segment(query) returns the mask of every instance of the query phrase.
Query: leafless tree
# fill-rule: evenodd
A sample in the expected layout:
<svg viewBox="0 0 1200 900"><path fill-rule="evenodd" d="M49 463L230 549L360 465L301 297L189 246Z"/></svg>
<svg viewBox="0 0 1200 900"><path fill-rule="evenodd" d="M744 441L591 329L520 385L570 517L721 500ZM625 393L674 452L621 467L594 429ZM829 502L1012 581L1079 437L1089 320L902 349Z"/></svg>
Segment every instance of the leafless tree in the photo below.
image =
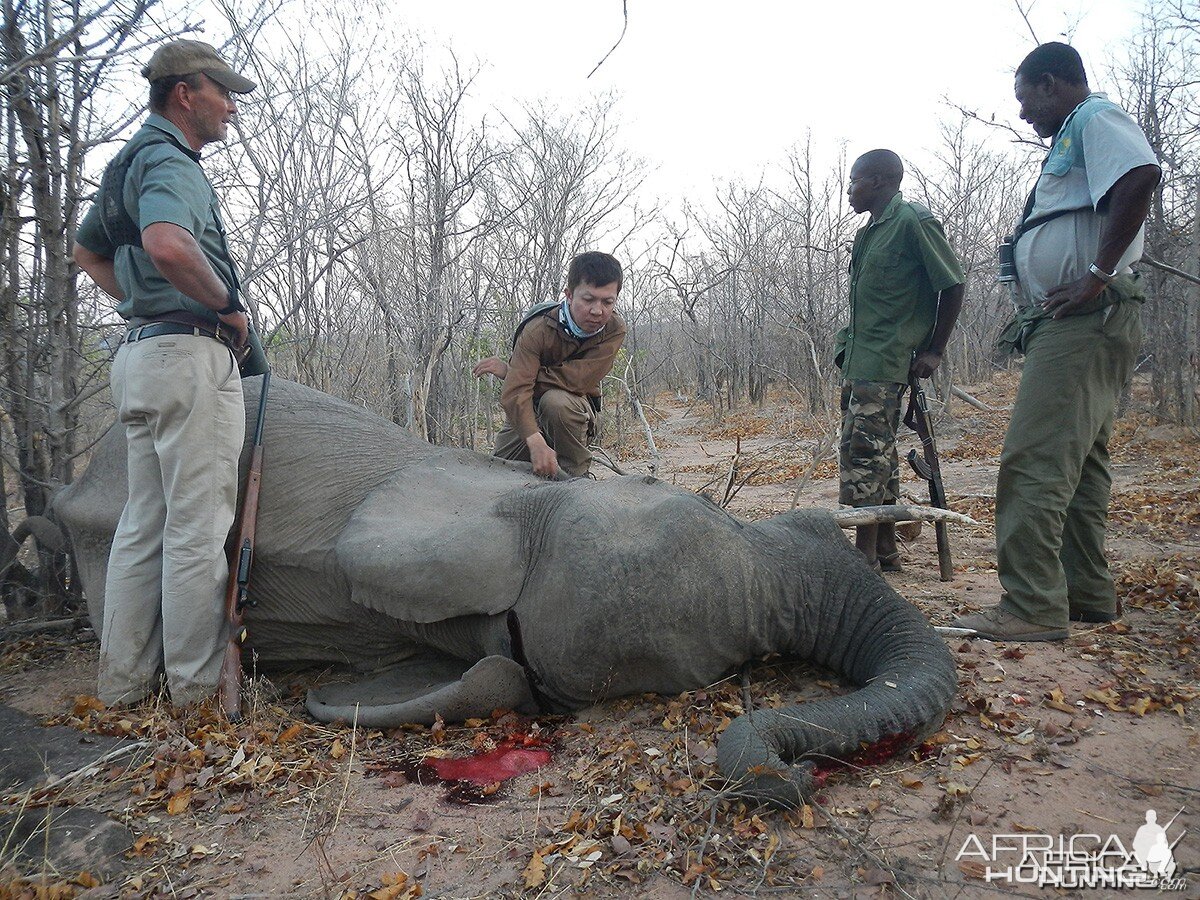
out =
<svg viewBox="0 0 1200 900"><path fill-rule="evenodd" d="M786 159L787 189L777 196L790 237L788 244L787 312L783 322L795 341L786 366L790 380L806 394L810 415L826 412L836 333L845 316L848 294L848 249L854 227L853 214L845 202L846 162L843 152L834 170L820 178L814 174L810 141L793 149Z"/></svg>
<svg viewBox="0 0 1200 900"><path fill-rule="evenodd" d="M956 377L969 382L989 377L997 365L1008 361L996 357L995 343L1004 324L1012 317L1011 295L996 282L996 246L1011 233L1036 167L1035 159L1023 150L1005 152L986 142L980 126L966 115L941 125L939 146L934 151L932 165L911 168L911 186L906 195L925 204L941 222L967 276L966 301L937 379L941 395L949 402L950 386Z"/></svg>
<svg viewBox="0 0 1200 900"><path fill-rule="evenodd" d="M213 173L231 207L238 210L231 237L244 267L246 294L264 328L277 368L317 388L349 397L361 396L361 376L372 353L380 352L378 330L369 326L372 300L365 291L357 261L359 248L386 235L391 224L380 211L400 166L377 151L392 124L387 110L378 109L368 91L369 46L360 45L339 20L327 22L321 47L311 47L300 40L273 42L270 52L245 46L247 64L265 90L245 98L240 117L240 140L231 144Z"/></svg>
<svg viewBox="0 0 1200 900"><path fill-rule="evenodd" d="M12 472L26 516L43 515L53 486L72 480L75 457L89 442L81 433L81 412L103 374L88 359L96 356L97 311L79 300L71 258L71 245L81 206L89 192L83 168L88 151L120 132L137 112L110 92L111 81L128 70L131 51L143 49L133 35L156 36L156 30L144 32L154 0L86 5L58 0L2 1L3 22L0 34L0 92L4 133L0 187L0 378L0 406L3 410L1 474ZM42 548L38 594L49 612L68 602L63 556ZM7 510L0 524L9 533Z"/></svg>
<svg viewBox="0 0 1200 900"><path fill-rule="evenodd" d="M629 236L643 230L654 218L655 210L638 205L637 194L644 180L642 163L621 147L611 99L603 98L591 106L567 112L539 103L525 107L522 119L508 120L504 151L483 183L485 204L496 226L490 233L481 256L475 311L480 323L471 343L472 354L505 353L522 310L561 294L565 269L573 256L587 249L601 249L622 256L627 268L620 306L625 317L642 306L631 265Z"/></svg>
<svg viewBox="0 0 1200 900"><path fill-rule="evenodd" d="M1144 16L1138 33L1130 44L1126 61L1114 68L1113 75L1124 106L1137 118L1162 165L1163 179L1155 195L1147 225L1146 257L1193 274L1200 274L1200 117L1197 112L1200 71L1195 61L1200 48L1200 26L1184 7L1170 15L1153 6ZM1166 272L1161 266L1142 269L1149 297L1142 317L1147 330L1144 352L1149 366L1156 410L1162 417L1194 427L1200 426L1197 390L1200 385L1200 300L1195 285Z"/></svg>

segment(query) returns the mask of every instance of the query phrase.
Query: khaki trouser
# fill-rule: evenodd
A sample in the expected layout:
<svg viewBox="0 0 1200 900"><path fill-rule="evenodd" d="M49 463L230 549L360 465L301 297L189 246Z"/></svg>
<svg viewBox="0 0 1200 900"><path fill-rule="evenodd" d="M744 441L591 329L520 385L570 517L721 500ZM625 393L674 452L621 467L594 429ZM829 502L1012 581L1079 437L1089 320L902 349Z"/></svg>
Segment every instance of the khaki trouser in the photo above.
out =
<svg viewBox="0 0 1200 900"><path fill-rule="evenodd" d="M244 439L245 423L241 380L229 348L212 338L191 335L152 337L120 348L111 372L113 398L127 436L129 494L112 544L105 588L98 696L104 703L135 702L154 689L160 671L164 672L173 702L188 705L215 692L222 658L223 597L228 573L224 546L234 519L238 486L237 463Z"/></svg>
<svg viewBox="0 0 1200 900"><path fill-rule="evenodd" d="M588 447L595 434L595 416L588 398L559 389L551 388L534 403L538 426L550 447L555 450L560 468L569 475L586 477L589 473L592 455ZM530 461L531 457L525 441L508 422L497 436L493 453L495 457L509 460Z"/></svg>
<svg viewBox="0 0 1200 900"><path fill-rule="evenodd" d="M1128 299L1110 308L1088 314L1039 321L1028 339L1022 379L1001 456L996 499L996 526L999 576L1005 591L1000 605L1025 620L1050 627L1067 627L1069 611L1115 612L1115 588L1104 553L1105 530L1111 487L1107 444L1112 432L1118 398L1131 375L1142 336L1139 302Z"/></svg>

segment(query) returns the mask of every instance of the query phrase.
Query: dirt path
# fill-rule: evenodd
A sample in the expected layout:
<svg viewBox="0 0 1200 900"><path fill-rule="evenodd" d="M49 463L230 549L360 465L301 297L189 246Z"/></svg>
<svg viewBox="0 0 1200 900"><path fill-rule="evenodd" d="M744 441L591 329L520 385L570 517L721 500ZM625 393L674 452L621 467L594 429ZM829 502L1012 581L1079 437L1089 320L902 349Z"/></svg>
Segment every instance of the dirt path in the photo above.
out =
<svg viewBox="0 0 1200 900"><path fill-rule="evenodd" d="M302 678L262 686L248 724L237 730L201 713L180 724L153 707L119 715L90 707L96 648L90 642L28 641L2 648L0 702L70 725L150 739L156 755L136 768L112 767L65 797L103 807L141 836L123 877L83 892L86 896L257 897L575 897L814 896L1045 896L1041 888L985 881L986 870L1017 863L1010 853L990 862L975 852L1003 834L1012 842L1081 834L1115 835L1129 848L1148 808L1156 811L1172 839L1188 829L1173 853L1187 886L1175 896L1200 896L1200 734L1196 722L1200 623L1200 444L1137 413L1122 421L1112 447L1116 473L1111 550L1128 616L1116 626L1076 626L1062 644L1007 645L951 641L962 685L945 727L921 750L868 767L834 772L811 806L788 814L751 809L720 797L714 752L716 737L744 702L738 678L675 697L627 698L599 705L571 719L541 719L532 729L554 745L554 762L466 805L448 798L445 786L412 784L413 764L427 753L454 754L488 748L508 734L529 735L532 724L502 715L464 726L384 732L317 726L301 712ZM818 459L830 423L811 421L785 402L715 424L696 409L659 397L655 432L662 445L658 476L722 500L740 438L734 488L731 511L754 519L791 506L797 478L813 468L801 505L836 505L835 461ZM998 449L1014 384L1002 379L972 392L1001 411L985 413L960 405L941 437L951 504L982 523L953 533L956 578L940 582L931 531L905 548L905 571L888 579L938 624L998 600L991 518ZM772 706L844 690L826 674L773 660L754 668L749 691L754 706ZM647 461L626 450L621 465L643 472Z"/></svg>

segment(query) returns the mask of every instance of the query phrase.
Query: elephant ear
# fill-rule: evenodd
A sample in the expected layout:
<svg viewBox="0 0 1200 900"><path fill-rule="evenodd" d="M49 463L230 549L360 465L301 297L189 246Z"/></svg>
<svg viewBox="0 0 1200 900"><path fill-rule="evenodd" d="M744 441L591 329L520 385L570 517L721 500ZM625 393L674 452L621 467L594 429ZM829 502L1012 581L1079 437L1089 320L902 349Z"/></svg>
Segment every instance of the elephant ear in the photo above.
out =
<svg viewBox="0 0 1200 900"><path fill-rule="evenodd" d="M309 692L306 707L317 720L328 722L341 721L372 727L392 727L410 723L432 724L438 714L446 721L461 721L467 718L487 718L495 709L511 709L534 715L537 711L522 666L503 656L488 656L463 672L464 662L446 656L428 655L407 660L356 682L325 685Z"/></svg>
<svg viewBox="0 0 1200 900"><path fill-rule="evenodd" d="M374 489L357 507L337 540L336 555L341 569L349 579L352 602L406 622L429 623L476 614L493 616L511 607L521 590L525 570L514 562L522 558L518 524L480 501L480 479L512 474L511 464L481 459L458 463L459 477L448 480L444 471L453 461L442 454L406 467L388 482Z"/></svg>

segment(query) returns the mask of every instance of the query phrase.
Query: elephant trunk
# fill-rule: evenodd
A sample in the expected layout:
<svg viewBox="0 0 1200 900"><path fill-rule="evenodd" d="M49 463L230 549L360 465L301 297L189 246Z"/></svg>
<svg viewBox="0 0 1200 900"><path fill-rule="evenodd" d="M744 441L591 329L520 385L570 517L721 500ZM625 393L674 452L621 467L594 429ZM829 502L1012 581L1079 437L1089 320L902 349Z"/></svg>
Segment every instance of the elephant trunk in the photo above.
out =
<svg viewBox="0 0 1200 900"><path fill-rule="evenodd" d="M860 688L846 695L784 708L756 710L734 721L722 736L718 748L718 765L741 795L782 807L796 807L820 787L821 762L831 766L861 753L876 760L920 741L940 726L956 690L955 664L946 646L921 613L891 589L882 578L864 570L849 593L832 597L827 591L793 636L789 650L843 674Z"/></svg>

